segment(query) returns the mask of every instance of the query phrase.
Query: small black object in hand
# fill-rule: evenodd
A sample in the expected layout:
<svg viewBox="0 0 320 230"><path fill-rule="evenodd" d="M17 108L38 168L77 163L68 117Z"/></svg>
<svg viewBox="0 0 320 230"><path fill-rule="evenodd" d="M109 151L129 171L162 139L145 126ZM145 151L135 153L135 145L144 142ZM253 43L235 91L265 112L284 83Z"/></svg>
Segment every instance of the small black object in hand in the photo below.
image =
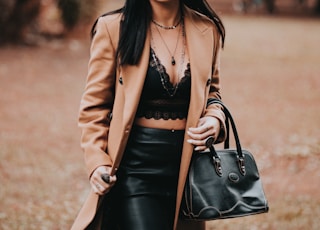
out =
<svg viewBox="0 0 320 230"><path fill-rule="evenodd" d="M109 183L110 183L110 175L107 173L103 174L102 173L101 177L104 182Z"/></svg>
<svg viewBox="0 0 320 230"><path fill-rule="evenodd" d="M214 142L214 140L213 136L209 136L206 140L205 142L205 146L208 148L212 146Z"/></svg>

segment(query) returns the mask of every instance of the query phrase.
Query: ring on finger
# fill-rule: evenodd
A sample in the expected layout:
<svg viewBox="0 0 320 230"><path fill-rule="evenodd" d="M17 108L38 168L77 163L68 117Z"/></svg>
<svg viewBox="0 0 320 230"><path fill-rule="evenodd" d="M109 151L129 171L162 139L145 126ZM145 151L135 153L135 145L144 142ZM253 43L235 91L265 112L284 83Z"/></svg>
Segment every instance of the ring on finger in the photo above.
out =
<svg viewBox="0 0 320 230"><path fill-rule="evenodd" d="M102 180L107 183L109 184L110 182L110 175L107 173L105 173L101 175Z"/></svg>
<svg viewBox="0 0 320 230"><path fill-rule="evenodd" d="M205 142L205 146L209 148L210 147L213 145L214 141L214 137L212 136L210 136L206 138Z"/></svg>

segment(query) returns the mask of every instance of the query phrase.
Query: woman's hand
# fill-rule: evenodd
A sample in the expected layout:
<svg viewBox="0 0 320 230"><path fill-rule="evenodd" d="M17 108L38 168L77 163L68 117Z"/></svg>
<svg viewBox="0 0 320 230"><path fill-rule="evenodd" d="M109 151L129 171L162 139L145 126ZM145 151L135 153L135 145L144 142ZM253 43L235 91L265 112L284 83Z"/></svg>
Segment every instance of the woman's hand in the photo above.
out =
<svg viewBox="0 0 320 230"><path fill-rule="evenodd" d="M93 173L90 178L90 183L92 188L95 193L99 195L103 195L107 193L109 191L116 181L116 176L107 176L110 175L111 167L105 166L99 166ZM102 178L104 175L105 179ZM109 179L109 183L107 183L108 181Z"/></svg>
<svg viewBox="0 0 320 230"><path fill-rule="evenodd" d="M220 122L217 118L213 117L201 117L196 128L189 128L189 130L187 130L187 132L190 138L187 141L195 146L195 150L198 151L202 151L209 147L209 145L213 144L217 138L219 134L220 126Z"/></svg>

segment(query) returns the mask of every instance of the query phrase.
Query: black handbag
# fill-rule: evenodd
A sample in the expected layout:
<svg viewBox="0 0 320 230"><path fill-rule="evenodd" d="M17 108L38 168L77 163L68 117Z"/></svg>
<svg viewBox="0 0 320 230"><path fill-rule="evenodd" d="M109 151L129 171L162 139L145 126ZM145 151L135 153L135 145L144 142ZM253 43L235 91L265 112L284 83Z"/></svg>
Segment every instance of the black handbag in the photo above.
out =
<svg viewBox="0 0 320 230"><path fill-rule="evenodd" d="M256 163L251 153L245 150L242 150L235 124L230 112L222 102L217 100L213 100L209 103L218 103L223 107L226 118L226 124L227 136L223 150L216 150L212 144L210 151L198 152L193 153L185 186L180 211L180 218L184 219L204 221L209 220L239 217L268 212L268 203L263 188ZM236 145L236 149L229 149L229 126L231 123Z"/></svg>

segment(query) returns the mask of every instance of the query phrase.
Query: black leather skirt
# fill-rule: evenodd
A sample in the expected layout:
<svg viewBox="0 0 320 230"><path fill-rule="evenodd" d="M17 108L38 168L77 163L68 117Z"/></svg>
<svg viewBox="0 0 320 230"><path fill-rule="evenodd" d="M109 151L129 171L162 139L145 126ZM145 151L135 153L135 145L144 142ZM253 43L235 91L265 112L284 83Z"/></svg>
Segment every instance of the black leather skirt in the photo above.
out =
<svg viewBox="0 0 320 230"><path fill-rule="evenodd" d="M176 194L178 178L184 134L184 130L169 130L148 128L135 126L131 132L128 143L117 173L117 181L115 185L106 196L106 200L104 206L104 218L102 224L102 229L115 230L172 230L175 210Z"/></svg>
<svg viewBox="0 0 320 230"><path fill-rule="evenodd" d="M131 132L126 149L123 156L117 175L117 191L123 196L128 196L146 194L164 195L167 196L175 196L179 171L184 134L184 130L172 130L158 129L135 126Z"/></svg>

